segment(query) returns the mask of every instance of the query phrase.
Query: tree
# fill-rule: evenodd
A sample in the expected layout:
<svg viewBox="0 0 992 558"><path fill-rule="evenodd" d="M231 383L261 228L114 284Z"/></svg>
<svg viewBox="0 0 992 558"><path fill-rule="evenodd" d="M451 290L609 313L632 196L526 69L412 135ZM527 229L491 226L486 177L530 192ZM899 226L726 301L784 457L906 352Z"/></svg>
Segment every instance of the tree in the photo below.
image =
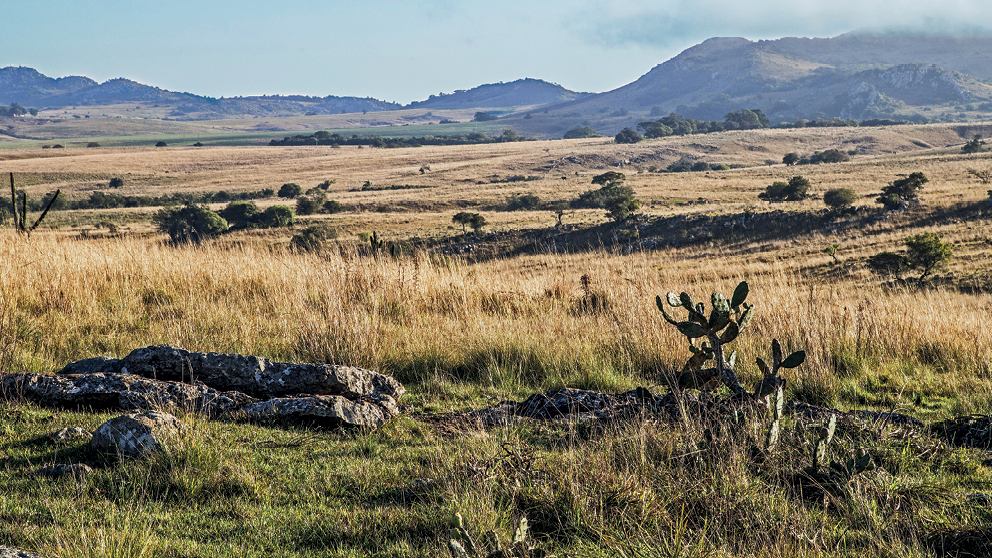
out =
<svg viewBox="0 0 992 558"><path fill-rule="evenodd" d="M511 129L508 129L503 131L500 137L500 142L513 142L520 141L521 138L517 132Z"/></svg>
<svg viewBox="0 0 992 558"><path fill-rule="evenodd" d="M981 183L986 185L992 183L992 170L985 169L981 170L973 169L968 169L967 172L971 175L977 178Z"/></svg>
<svg viewBox="0 0 992 558"><path fill-rule="evenodd" d="M776 181L771 185L766 187L765 191L758 196L760 199L772 202L777 201L801 201L808 197L809 180L801 176L794 176L787 182Z"/></svg>
<svg viewBox="0 0 992 558"><path fill-rule="evenodd" d="M977 153L983 152L987 150L984 146L986 142L982 141L982 136L979 134L974 136L972 140L966 142L962 148L962 153L968 154Z"/></svg>
<svg viewBox="0 0 992 558"><path fill-rule="evenodd" d="M827 254L828 256L832 257L835 263L838 261L837 254L840 248L840 243L835 243L824 248L823 253Z"/></svg>
<svg viewBox="0 0 992 558"><path fill-rule="evenodd" d="M552 211L556 218L557 222L556 227L561 227L564 214L568 211L569 207L569 203L562 201L552 203L549 209Z"/></svg>
<svg viewBox="0 0 992 558"><path fill-rule="evenodd" d="M823 197L824 204L833 209L841 209L852 205L859 197L854 190L849 188L836 188L828 190Z"/></svg>
<svg viewBox="0 0 992 558"><path fill-rule="evenodd" d="M335 200L329 200L324 203L323 208L324 213L337 213L342 212L344 208L342 204Z"/></svg>
<svg viewBox="0 0 992 558"><path fill-rule="evenodd" d="M953 248L951 242L943 242L940 236L934 233L926 232L907 237L904 242L908 249L906 260L910 268L920 270L921 274L918 280L921 282L933 271L944 269L953 256Z"/></svg>
<svg viewBox="0 0 992 558"><path fill-rule="evenodd" d="M650 121L637 124L637 129L644 131L645 137L653 139L670 136L675 134L674 130L660 121Z"/></svg>
<svg viewBox="0 0 992 558"><path fill-rule="evenodd" d="M527 210L533 210L539 207L541 203L541 199L537 195L531 194L525 194L521 195L515 195L507 198L506 207L508 211Z"/></svg>
<svg viewBox="0 0 992 558"><path fill-rule="evenodd" d="M639 201L634 198L632 194L626 193L614 197L609 201L606 207L608 211L606 215L615 222L619 223L628 219L641 205Z"/></svg>
<svg viewBox="0 0 992 558"><path fill-rule="evenodd" d="M600 137L594 128L587 126L581 126L568 131L564 134L563 139L572 139L591 138Z"/></svg>
<svg viewBox="0 0 992 558"><path fill-rule="evenodd" d="M488 113L480 111L481 112L476 112L474 116L473 121L478 122L482 122L496 120L497 116Z"/></svg>
<svg viewBox="0 0 992 558"><path fill-rule="evenodd" d="M208 238L214 237L228 230L228 222L218 214L203 206L190 204L180 208L167 208L159 210L153 217L153 221L159 230L168 234L174 243L198 243Z"/></svg>
<svg viewBox="0 0 992 558"><path fill-rule="evenodd" d="M724 118L726 123L733 124L735 129L740 129L747 130L751 129L762 128L761 120L756 112L748 109L743 109L727 113Z"/></svg>
<svg viewBox="0 0 992 558"><path fill-rule="evenodd" d="M311 215L321 211L326 201L326 193L322 190L316 188L308 191L304 195L297 197L296 212L299 215Z"/></svg>
<svg viewBox="0 0 992 558"><path fill-rule="evenodd" d="M317 252L323 249L328 239L337 237L337 233L335 229L327 229L323 227L315 226L310 226L295 235L291 238L290 245L294 250L306 252Z"/></svg>
<svg viewBox="0 0 992 558"><path fill-rule="evenodd" d="M488 224L482 215L477 213L467 212L460 212L452 217L452 222L461 225L463 229L463 234L467 234L467 227L470 227L477 232Z"/></svg>
<svg viewBox="0 0 992 558"><path fill-rule="evenodd" d="M290 199L295 198L299 196L303 193L302 187L298 184L294 183L287 183L282 185L278 192L278 196L282 198Z"/></svg>
<svg viewBox="0 0 992 558"><path fill-rule="evenodd" d="M796 164L800 161L800 157L796 152L791 152L786 154L783 158L783 163L788 166L792 166Z"/></svg>
<svg viewBox="0 0 992 558"><path fill-rule="evenodd" d="M167 147L167 143L163 141L160 141L155 144L155 147Z"/></svg>
<svg viewBox="0 0 992 558"><path fill-rule="evenodd" d="M645 138L631 128L623 128L615 137L615 142L619 144L631 144L639 142Z"/></svg>
<svg viewBox="0 0 992 558"><path fill-rule="evenodd" d="M33 116L37 116L39 112L37 109L33 108L31 108L30 110L29 108L29 113Z"/></svg>
<svg viewBox="0 0 992 558"><path fill-rule="evenodd" d="M626 178L625 174L615 171L608 171L608 172L594 176L592 180L592 184L606 186L618 186L622 185Z"/></svg>
<svg viewBox="0 0 992 558"><path fill-rule="evenodd" d="M230 203L222 210L219 213L228 223L231 228L238 229L249 228L255 221L259 214L258 209L254 202L248 201L235 201Z"/></svg>
<svg viewBox="0 0 992 558"><path fill-rule="evenodd" d="M111 188L119 188L124 186L124 182L123 178L119 177L112 177L107 185Z"/></svg>
<svg viewBox="0 0 992 558"><path fill-rule="evenodd" d="M914 172L908 176L894 181L889 185L882 188L882 192L878 198L876 198L876 202L884 205L886 209L897 209L901 206L903 201L908 201L916 199L924 184L928 183L928 178L921 172Z"/></svg>
<svg viewBox="0 0 992 558"><path fill-rule="evenodd" d="M260 215L258 220L263 226L272 227L284 227L289 226L295 223L295 215L291 207L284 205L274 205L265 209Z"/></svg>

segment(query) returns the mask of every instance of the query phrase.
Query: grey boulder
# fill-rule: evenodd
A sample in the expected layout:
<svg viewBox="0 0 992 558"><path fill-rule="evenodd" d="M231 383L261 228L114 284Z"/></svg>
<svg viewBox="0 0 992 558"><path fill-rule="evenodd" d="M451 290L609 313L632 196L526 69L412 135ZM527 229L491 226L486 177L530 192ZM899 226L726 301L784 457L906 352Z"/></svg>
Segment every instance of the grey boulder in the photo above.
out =
<svg viewBox="0 0 992 558"><path fill-rule="evenodd" d="M96 430L90 443L92 448L101 451L115 451L126 456L139 457L168 448L176 442L188 431L188 427L173 415L158 411L146 411L139 413L131 413L108 420Z"/></svg>
<svg viewBox="0 0 992 558"><path fill-rule="evenodd" d="M0 558L42 558L40 555L33 553L5 546L0 546Z"/></svg>
<svg viewBox="0 0 992 558"><path fill-rule="evenodd" d="M91 374L72 376L25 373L15 373L0 376L0 388L7 397L21 396L41 405L69 408L78 407L88 407L100 409L119 409L123 410L168 408L204 412L213 416L256 400L244 394L235 392L221 392L205 386L152 380L135 375Z"/></svg>
<svg viewBox="0 0 992 558"><path fill-rule="evenodd" d="M300 394L337 395L351 399L367 396L387 395L397 400L405 391L402 385L392 377L356 367L321 364L282 363L255 356L235 354L190 352L180 348L167 345L157 345L134 350L122 360L120 373L138 375L159 380L186 382L200 382L214 389L225 391L237 391L261 398L279 397Z"/></svg>
<svg viewBox="0 0 992 558"><path fill-rule="evenodd" d="M291 398L276 398L247 405L234 413L237 418L263 420L286 418L296 421L309 421L330 427L345 426L374 429L382 426L393 416L399 413L395 401L389 396L368 397L355 400L333 395L314 396Z"/></svg>
<svg viewBox="0 0 992 558"><path fill-rule="evenodd" d="M89 438L91 437L91 433L80 427L68 427L70 428L65 428L51 435L51 439L56 442L68 442L74 439Z"/></svg>

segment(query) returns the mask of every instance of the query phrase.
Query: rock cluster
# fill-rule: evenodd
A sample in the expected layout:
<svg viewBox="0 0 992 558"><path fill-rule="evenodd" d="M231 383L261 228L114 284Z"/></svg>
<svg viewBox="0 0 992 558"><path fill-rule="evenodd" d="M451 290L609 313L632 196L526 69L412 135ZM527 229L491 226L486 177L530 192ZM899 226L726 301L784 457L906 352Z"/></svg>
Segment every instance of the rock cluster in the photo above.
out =
<svg viewBox="0 0 992 558"><path fill-rule="evenodd" d="M212 416L222 415L234 418L273 418L277 416L313 420L331 425L377 428L398 413L397 402L406 390L392 377L361 368L323 364L282 363L248 355L192 352L176 347L160 345L137 349L122 359L99 357L70 363L55 375L25 373L0 375L0 398L22 397L46 406L126 410L130 411L172 409L202 412Z"/></svg>

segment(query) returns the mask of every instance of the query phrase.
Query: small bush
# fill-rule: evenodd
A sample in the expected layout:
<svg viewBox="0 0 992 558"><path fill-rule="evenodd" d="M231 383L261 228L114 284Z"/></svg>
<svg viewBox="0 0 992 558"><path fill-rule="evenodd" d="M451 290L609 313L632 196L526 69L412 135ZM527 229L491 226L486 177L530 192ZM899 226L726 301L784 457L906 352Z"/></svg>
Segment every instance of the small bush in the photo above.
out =
<svg viewBox="0 0 992 558"><path fill-rule="evenodd" d="M823 196L823 200L826 205L831 208L838 209L850 206L859 198L854 190L849 188L835 188L827 191Z"/></svg>
<svg viewBox="0 0 992 558"><path fill-rule="evenodd" d="M112 177L108 184L110 188L119 188L124 186L124 182L123 178L119 177Z"/></svg>
<svg viewBox="0 0 992 558"><path fill-rule="evenodd" d="M615 137L615 142L619 144L631 144L639 142L645 139L637 132L630 128L623 128Z"/></svg>
<svg viewBox="0 0 992 558"><path fill-rule="evenodd" d="M258 218L258 222L263 226L270 227L283 227L290 226L295 223L296 219L293 209L288 206L282 205L274 205L265 209Z"/></svg>
<svg viewBox="0 0 992 558"><path fill-rule="evenodd" d="M324 204L326 201L326 195L323 190L318 189L314 189L297 198L296 211L297 215L311 215L316 213L323 209Z"/></svg>
<svg viewBox="0 0 992 558"><path fill-rule="evenodd" d="M257 206L252 201L235 201L228 204L219 214L226 220L231 228L242 229L251 227L256 220L259 214Z"/></svg>
<svg viewBox="0 0 992 558"><path fill-rule="evenodd" d="M868 265L874 272L885 275L898 275L909 267L906 259L903 255L891 252L882 252L868 258Z"/></svg>
<svg viewBox="0 0 992 558"><path fill-rule="evenodd" d="M155 147L167 147L167 143L163 141L160 141L155 144Z"/></svg>
<svg viewBox="0 0 992 558"><path fill-rule="evenodd" d="M507 211L528 210L533 210L538 208L541 203L541 198L533 194L524 194L522 195L515 195L507 198L506 207Z"/></svg>
<svg viewBox="0 0 992 558"><path fill-rule="evenodd" d="M335 200L326 200L323 205L323 209L324 213L338 213L344 210L344 206L339 202Z"/></svg>
<svg viewBox="0 0 992 558"><path fill-rule="evenodd" d="M337 235L336 230L315 226L311 226L293 236L290 242L290 246L295 250L307 252L316 252L322 250L325 246L328 239L336 238Z"/></svg>
<svg viewBox="0 0 992 558"><path fill-rule="evenodd" d="M154 215L153 220L159 230L168 234L174 243L198 243L204 240L218 235L228 230L228 222L218 214L204 206L194 205L187 205L180 208L168 208L160 210Z"/></svg>
<svg viewBox="0 0 992 558"><path fill-rule="evenodd" d="M97 142L88 142L87 144L87 148L99 148L100 146L101 145Z"/></svg>
<svg viewBox="0 0 992 558"><path fill-rule="evenodd" d="M810 185L809 180L801 176L793 176L787 183L777 181L766 188L765 192L758 195L759 199L773 202L790 201L800 201L808 198L808 189Z"/></svg>
<svg viewBox="0 0 992 558"><path fill-rule="evenodd" d="M299 184L293 183L286 183L281 186L278 192L278 196L282 198L290 199L295 198L299 196L303 193L303 189Z"/></svg>

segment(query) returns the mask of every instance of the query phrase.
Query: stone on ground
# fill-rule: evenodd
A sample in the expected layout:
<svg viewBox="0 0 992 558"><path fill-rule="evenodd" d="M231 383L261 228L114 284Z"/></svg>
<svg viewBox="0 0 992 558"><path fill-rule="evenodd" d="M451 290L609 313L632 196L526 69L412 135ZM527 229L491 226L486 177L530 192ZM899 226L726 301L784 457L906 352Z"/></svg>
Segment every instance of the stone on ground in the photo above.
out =
<svg viewBox="0 0 992 558"><path fill-rule="evenodd" d="M93 449L105 451L114 451L127 456L140 457L156 451L166 449L188 431L188 427L173 415L158 411L146 411L139 413L131 413L108 420L96 430L90 443Z"/></svg>

